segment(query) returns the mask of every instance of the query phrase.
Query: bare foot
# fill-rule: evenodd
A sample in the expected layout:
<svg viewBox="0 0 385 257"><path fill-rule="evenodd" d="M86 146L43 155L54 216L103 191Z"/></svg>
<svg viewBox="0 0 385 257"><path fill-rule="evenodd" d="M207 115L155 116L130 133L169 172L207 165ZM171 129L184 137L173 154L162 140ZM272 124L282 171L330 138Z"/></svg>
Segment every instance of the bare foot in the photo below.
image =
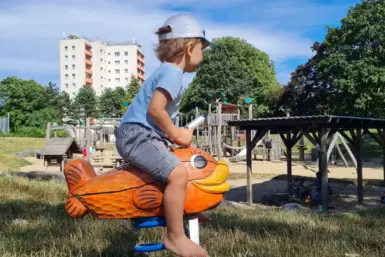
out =
<svg viewBox="0 0 385 257"><path fill-rule="evenodd" d="M176 255L182 257L209 257L208 253L200 246L193 242L188 238L184 235L181 236L176 238L172 238L171 236L167 235L165 238L164 242L165 248L169 250Z"/></svg>

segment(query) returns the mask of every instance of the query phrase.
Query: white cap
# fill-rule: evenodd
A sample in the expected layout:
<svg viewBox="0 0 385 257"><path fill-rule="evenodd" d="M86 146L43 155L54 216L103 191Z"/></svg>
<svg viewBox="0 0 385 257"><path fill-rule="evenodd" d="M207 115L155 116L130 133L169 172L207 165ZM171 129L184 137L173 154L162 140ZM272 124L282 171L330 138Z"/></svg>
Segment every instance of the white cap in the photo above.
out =
<svg viewBox="0 0 385 257"><path fill-rule="evenodd" d="M193 16L186 14L176 14L168 19L163 25L163 27L169 26L171 28L171 32L159 35L159 40L171 39L180 38L201 38L206 46L213 44L205 38L205 30L201 25Z"/></svg>

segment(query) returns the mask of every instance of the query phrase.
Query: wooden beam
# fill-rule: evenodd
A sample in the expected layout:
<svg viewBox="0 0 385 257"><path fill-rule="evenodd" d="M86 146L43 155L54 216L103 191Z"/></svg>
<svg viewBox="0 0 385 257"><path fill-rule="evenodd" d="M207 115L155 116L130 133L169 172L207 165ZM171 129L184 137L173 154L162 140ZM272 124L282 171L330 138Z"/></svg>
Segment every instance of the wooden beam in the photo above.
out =
<svg viewBox="0 0 385 257"><path fill-rule="evenodd" d="M327 165L328 167L327 158L327 151L328 135L326 132L326 128L321 128L319 131L319 138L321 139L320 143L319 158L319 170L321 173L321 178L322 184L321 188L322 192L322 202L323 212L328 212L329 188L328 190L328 172Z"/></svg>
<svg viewBox="0 0 385 257"><path fill-rule="evenodd" d="M383 142L382 142L380 134L381 132L380 130L379 137L378 139L371 131L368 130L370 129L365 129L366 134L370 135L380 146L383 146Z"/></svg>
<svg viewBox="0 0 385 257"><path fill-rule="evenodd" d="M354 145L354 140L349 137L342 129L340 129L338 130L341 135L352 145Z"/></svg>
<svg viewBox="0 0 385 257"><path fill-rule="evenodd" d="M256 145L264 136L267 133L268 129L269 128L261 128L263 129L259 129L257 133L255 134L253 140L252 138L251 145L252 149L254 149Z"/></svg>
<svg viewBox="0 0 385 257"><path fill-rule="evenodd" d="M253 148L251 146L251 130L247 129L246 132L246 152L247 172L247 202L250 206L251 205L253 201L252 186L252 152Z"/></svg>
<svg viewBox="0 0 385 257"><path fill-rule="evenodd" d="M361 129L357 129L355 137L355 147L357 166L357 176L358 190L357 194L358 198L358 201L361 205L363 202L363 173L362 169L363 159L363 148L362 131Z"/></svg>
<svg viewBox="0 0 385 257"><path fill-rule="evenodd" d="M47 124L46 133L46 140L47 142L50 138L51 123L52 122L48 122Z"/></svg>
<svg viewBox="0 0 385 257"><path fill-rule="evenodd" d="M222 157L222 140L221 136L222 122L222 103L218 103L217 108L218 123L217 130L217 155L219 161Z"/></svg>
<svg viewBox="0 0 385 257"><path fill-rule="evenodd" d="M385 187L385 130L381 130L383 131L379 130L381 131L380 135L382 139L383 145L382 143L383 157L383 183Z"/></svg>
<svg viewBox="0 0 385 257"><path fill-rule="evenodd" d="M291 131L288 131L287 134L287 143L286 147L287 153L287 186L289 195L291 195L293 194L292 181L292 149Z"/></svg>

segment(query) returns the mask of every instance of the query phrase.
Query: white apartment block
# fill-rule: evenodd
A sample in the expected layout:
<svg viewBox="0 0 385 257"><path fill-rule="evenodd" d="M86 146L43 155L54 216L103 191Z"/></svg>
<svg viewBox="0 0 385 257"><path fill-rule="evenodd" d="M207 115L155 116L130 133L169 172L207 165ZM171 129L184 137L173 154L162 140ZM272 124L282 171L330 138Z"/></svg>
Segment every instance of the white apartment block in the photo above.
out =
<svg viewBox="0 0 385 257"><path fill-rule="evenodd" d="M145 63L143 49L138 43L132 42L127 42L112 44L100 41L91 41L83 37L79 37L70 35L60 41L60 87L61 91L65 91L69 94L71 98L75 96L79 90L83 85L92 86L99 97L106 88L125 87L129 84L132 75L138 78L141 84L145 79Z"/></svg>

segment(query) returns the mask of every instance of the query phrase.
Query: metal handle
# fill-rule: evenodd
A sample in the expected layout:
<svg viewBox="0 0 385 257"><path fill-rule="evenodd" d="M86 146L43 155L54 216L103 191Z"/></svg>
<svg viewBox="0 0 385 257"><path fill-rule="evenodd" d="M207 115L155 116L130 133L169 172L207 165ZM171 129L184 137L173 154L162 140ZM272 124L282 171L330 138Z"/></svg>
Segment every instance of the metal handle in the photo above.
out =
<svg viewBox="0 0 385 257"><path fill-rule="evenodd" d="M186 125L183 127L186 129L190 129L194 130L195 129L205 121L206 117L203 115L200 116L196 118Z"/></svg>

